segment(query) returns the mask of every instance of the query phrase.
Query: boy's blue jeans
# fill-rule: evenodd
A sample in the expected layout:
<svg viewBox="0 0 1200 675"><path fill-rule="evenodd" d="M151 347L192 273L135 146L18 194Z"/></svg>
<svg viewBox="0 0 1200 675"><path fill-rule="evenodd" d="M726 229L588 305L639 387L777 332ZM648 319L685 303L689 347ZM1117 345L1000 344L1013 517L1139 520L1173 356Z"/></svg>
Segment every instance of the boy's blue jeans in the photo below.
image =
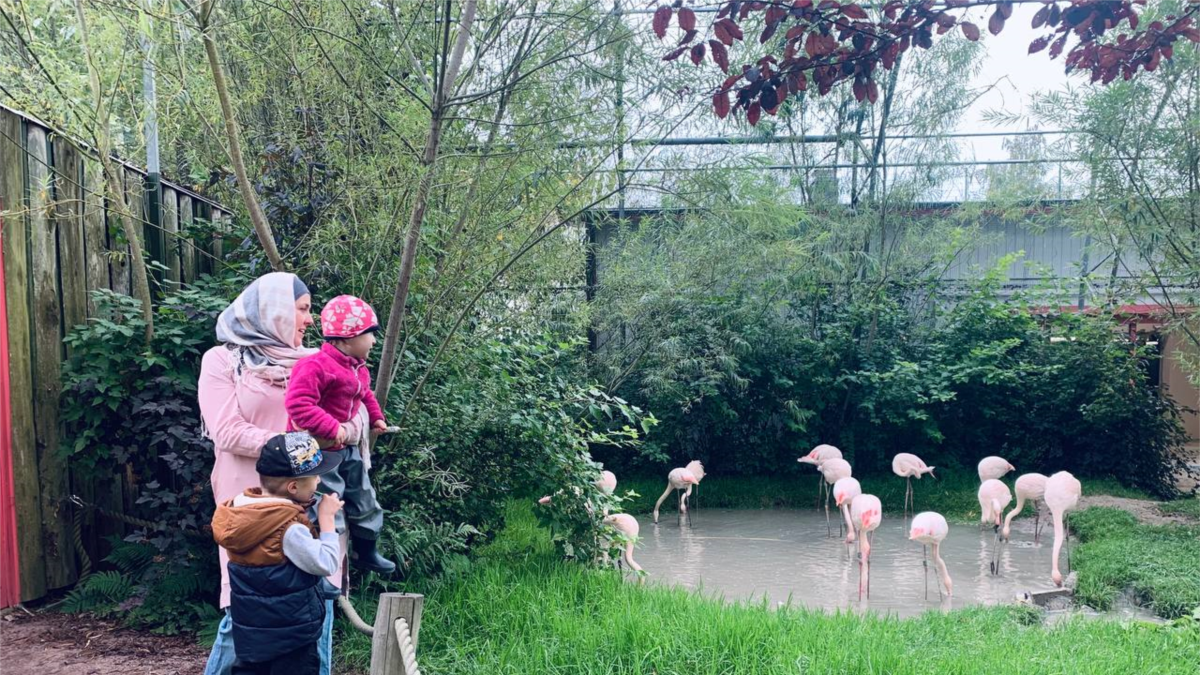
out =
<svg viewBox="0 0 1200 675"><path fill-rule="evenodd" d="M204 671L204 675L230 675L235 658L232 630L232 620L228 608L218 627L218 633ZM333 600L326 600L326 615L318 645L318 651L320 658L320 675L331 675L332 643L332 629L334 612Z"/></svg>

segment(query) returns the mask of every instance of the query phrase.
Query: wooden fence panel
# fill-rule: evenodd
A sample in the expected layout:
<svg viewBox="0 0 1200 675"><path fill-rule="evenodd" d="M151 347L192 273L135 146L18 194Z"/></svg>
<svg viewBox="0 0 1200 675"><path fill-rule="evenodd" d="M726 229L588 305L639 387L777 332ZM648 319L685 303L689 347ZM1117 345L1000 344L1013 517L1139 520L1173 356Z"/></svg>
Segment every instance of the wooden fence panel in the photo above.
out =
<svg viewBox="0 0 1200 675"><path fill-rule="evenodd" d="M83 214L85 261L85 278L86 288L88 292L101 289L111 289L111 283L108 259L108 237L104 195L104 185L101 164L97 161L83 161L84 210ZM88 309L89 316L95 316L95 307L89 296Z"/></svg>
<svg viewBox="0 0 1200 675"><path fill-rule="evenodd" d="M42 597L46 592L46 584L36 440L34 420L34 392L32 366L32 326L29 301L30 273L28 254L29 218L25 196L26 175L25 136L21 118L7 111L0 111L0 206L3 213L4 270L9 342L9 365L14 489L17 523L17 536L20 548L20 596L23 601Z"/></svg>
<svg viewBox="0 0 1200 675"><path fill-rule="evenodd" d="M213 274L213 266L212 252L214 241L213 237L203 237L198 239L196 248L198 253L197 274ZM197 200L196 205L196 217L204 221L212 230L214 212L211 205L205 201Z"/></svg>
<svg viewBox="0 0 1200 675"><path fill-rule="evenodd" d="M181 241L181 260L182 276L184 283L190 283L195 281L197 276L197 269L196 265L197 257L194 243L191 238L186 238ZM178 207L179 211L179 228L182 233L190 234L189 230L193 224L194 210L192 196L185 194L180 194Z"/></svg>
<svg viewBox="0 0 1200 675"><path fill-rule="evenodd" d="M29 189L29 220L34 350L34 412L41 496L42 526L47 587L54 590L74 582L74 557L66 525L68 511L64 502L68 489L67 469L59 454L59 402L61 390L60 374L62 359L60 288L58 276L57 223L50 215L52 204L52 187L46 131L39 126L27 125L27 165Z"/></svg>
<svg viewBox="0 0 1200 675"><path fill-rule="evenodd" d="M168 268L167 279L167 291L174 291L179 289L181 280L181 268L178 211L178 199L176 191L169 187L164 186L162 190L162 211L164 239L165 243L163 248L164 262Z"/></svg>
<svg viewBox="0 0 1200 675"><path fill-rule="evenodd" d="M108 215L105 209L103 169L99 161L89 157L83 162L84 206L84 234L86 285L89 292L96 290L112 290L109 266ZM83 498L106 508L119 512L124 507L124 486L117 475L99 477L91 486L77 486ZM105 540L112 536L125 536L124 525L108 518L96 518L94 513L89 511L85 525L95 540L87 542L93 561L101 560L109 551ZM88 317L98 317L97 309L89 296Z"/></svg>
<svg viewBox="0 0 1200 675"><path fill-rule="evenodd" d="M59 254L58 258L62 288L63 325L65 333L74 327L85 323L87 315L87 298L82 213L82 179L81 154L78 148L66 138L56 135L53 140L55 197L54 214L59 234Z"/></svg>

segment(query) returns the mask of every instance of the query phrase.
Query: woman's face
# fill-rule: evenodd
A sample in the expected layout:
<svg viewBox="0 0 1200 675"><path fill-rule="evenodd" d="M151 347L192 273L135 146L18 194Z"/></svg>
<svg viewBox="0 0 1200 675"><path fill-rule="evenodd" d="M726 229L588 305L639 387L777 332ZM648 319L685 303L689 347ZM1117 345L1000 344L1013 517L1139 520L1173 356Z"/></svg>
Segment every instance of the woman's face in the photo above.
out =
<svg viewBox="0 0 1200 675"><path fill-rule="evenodd" d="M312 307L311 300L311 295L306 294L296 299L295 304L296 313L295 320L295 332L293 342L293 347L299 347L303 345L303 341L304 335L308 327L314 324L314 320L311 311Z"/></svg>

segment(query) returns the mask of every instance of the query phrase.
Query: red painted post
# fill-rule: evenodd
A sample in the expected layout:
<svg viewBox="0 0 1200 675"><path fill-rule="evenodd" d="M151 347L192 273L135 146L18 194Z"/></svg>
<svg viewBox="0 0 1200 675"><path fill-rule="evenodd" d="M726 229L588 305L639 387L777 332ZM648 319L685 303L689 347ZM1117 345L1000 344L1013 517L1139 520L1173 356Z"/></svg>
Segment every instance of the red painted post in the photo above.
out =
<svg viewBox="0 0 1200 675"><path fill-rule="evenodd" d="M11 400L9 374L9 352L7 328L7 310L5 296L3 245L3 228L0 226L0 608L12 607L20 602L19 552L17 543L15 494L12 467L12 443Z"/></svg>

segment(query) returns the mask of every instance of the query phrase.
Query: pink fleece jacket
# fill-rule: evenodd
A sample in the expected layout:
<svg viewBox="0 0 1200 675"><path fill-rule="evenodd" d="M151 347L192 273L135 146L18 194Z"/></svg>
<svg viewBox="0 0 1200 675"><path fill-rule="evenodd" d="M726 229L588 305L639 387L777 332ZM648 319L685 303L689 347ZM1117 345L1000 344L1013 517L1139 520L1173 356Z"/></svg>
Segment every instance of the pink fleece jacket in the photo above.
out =
<svg viewBox="0 0 1200 675"><path fill-rule="evenodd" d="M217 345L204 354L198 384L198 401L207 433L214 443L215 457L211 478L215 502L219 504L232 499L249 488L261 487L255 465L261 449L268 439L287 430L288 416L284 405L285 387L249 372L235 373L233 353L223 345ZM227 571L228 558L224 549L219 549L222 578L220 607L228 607L230 603L230 588ZM339 573L328 579L340 588L342 578ZM357 418L353 424L356 428L355 435L361 432Z"/></svg>
<svg viewBox="0 0 1200 675"><path fill-rule="evenodd" d="M285 402L287 413L294 428L304 430L319 438L336 439L340 423L351 421L358 411L360 403L366 405L371 425L384 419L383 413L370 387L371 379L365 361L350 356L337 349L333 344L324 343L318 353L299 360L295 366L288 384Z"/></svg>

